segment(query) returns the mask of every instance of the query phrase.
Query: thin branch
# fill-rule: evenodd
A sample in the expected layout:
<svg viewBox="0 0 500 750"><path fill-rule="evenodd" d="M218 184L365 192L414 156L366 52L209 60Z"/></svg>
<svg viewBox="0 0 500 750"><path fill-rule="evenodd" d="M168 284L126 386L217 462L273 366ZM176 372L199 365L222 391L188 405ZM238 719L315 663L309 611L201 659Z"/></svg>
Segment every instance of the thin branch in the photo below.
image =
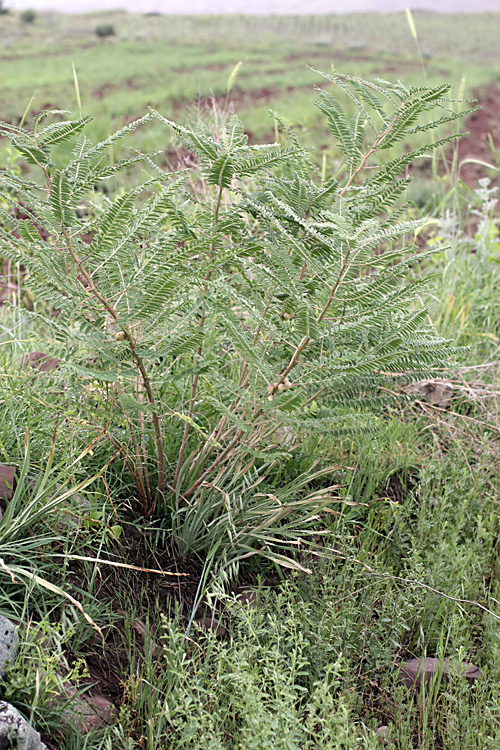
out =
<svg viewBox="0 0 500 750"><path fill-rule="evenodd" d="M136 466L131 462L126 450L122 445L111 433L107 431L106 435L110 441L118 450L126 466L134 481L139 497L141 504L141 508L144 514L148 506L149 500L144 485L142 475Z"/></svg>
<svg viewBox="0 0 500 750"><path fill-rule="evenodd" d="M161 429L158 415L156 411L156 400L151 386L151 382L142 358L137 354L135 342L131 334L127 328L120 325L119 316L116 310L100 292L95 285L91 276L86 270L83 263L74 250L66 228L62 223L61 230L65 240L67 249L88 285L88 289L101 304L119 326L129 347L130 351L140 373L150 406L154 407L152 414L152 421L154 430L158 464L158 484L154 501L149 496L146 516L151 516L154 512L158 498L165 486L165 462Z"/></svg>
<svg viewBox="0 0 500 750"><path fill-rule="evenodd" d="M420 581L396 576L386 573L377 572L365 563L357 559L345 556L340 553L334 548L330 548L328 551L333 553L335 557L345 560L347 562L353 562L365 568L369 575L396 581L409 585L425 589L457 604L467 604L477 608L492 616L496 620L500 621L500 615L496 614L480 603L472 600L464 599L451 596Z"/></svg>
<svg viewBox="0 0 500 750"><path fill-rule="evenodd" d="M189 498L201 485L205 480L222 462L230 453L235 446L239 443L244 432L240 428L234 438L224 451L222 452L212 464L201 476L183 495L185 498Z"/></svg>
<svg viewBox="0 0 500 750"><path fill-rule="evenodd" d="M190 397L188 411L188 420L185 421L181 446L179 451L177 463L172 485L174 491L176 491L187 447L190 429L190 425L193 415L199 379L199 374L195 373L192 380ZM219 219L219 215L223 193L223 188L219 185L218 193L212 227L213 235L210 246L211 258L215 253L215 231L217 227ZM204 347L201 342L196 353L195 363L199 362ZM199 325L203 328L206 316L205 309L202 307ZM209 271L205 277L205 281L208 281L210 275ZM207 289L205 284L204 294ZM196 467L197 461L193 466ZM200 457L203 455L203 449Z"/></svg>

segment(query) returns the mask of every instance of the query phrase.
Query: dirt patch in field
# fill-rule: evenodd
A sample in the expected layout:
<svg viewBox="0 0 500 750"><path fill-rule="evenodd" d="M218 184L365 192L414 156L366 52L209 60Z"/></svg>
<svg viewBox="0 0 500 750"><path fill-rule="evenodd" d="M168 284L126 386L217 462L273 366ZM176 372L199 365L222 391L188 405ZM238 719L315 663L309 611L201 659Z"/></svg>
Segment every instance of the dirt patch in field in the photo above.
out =
<svg viewBox="0 0 500 750"><path fill-rule="evenodd" d="M470 163L463 164L464 160L474 159L489 163L495 166L500 166L495 161L496 155L493 151L500 149L500 84L492 84L486 87L473 91L473 97L477 99L481 108L467 118L464 129L469 134L458 140L458 160L461 165L459 175L461 180L470 187L477 187L477 180L489 175L497 182L499 178L485 166L480 164Z"/></svg>
<svg viewBox="0 0 500 750"><path fill-rule="evenodd" d="M0 55L0 62L16 62L27 59L27 55L23 54L8 53L4 53ZM53 51L48 50L46 46L43 52L43 59L55 57L58 57L65 54L67 50L61 47ZM88 49L95 46L96 42L85 42L71 48L72 53L76 52L76 50L80 51L84 49Z"/></svg>
<svg viewBox="0 0 500 750"><path fill-rule="evenodd" d="M318 60L324 60L328 62L328 68L330 68L332 61L336 62L339 60L343 60L365 62L374 62L373 55L356 51L350 51L333 47L326 46L324 50L318 51L307 50L307 53L299 53L285 57L285 63L294 63L307 60L310 64L311 59Z"/></svg>
<svg viewBox="0 0 500 750"><path fill-rule="evenodd" d="M107 83L94 91L92 97L100 101L108 94L112 91L121 90L125 88L129 90L138 90L142 88L143 84L140 79L132 78L128 78L116 84Z"/></svg>
<svg viewBox="0 0 500 750"><path fill-rule="evenodd" d="M289 86L285 88L262 87L250 90L246 90L239 87L235 87L229 96L223 95L215 95L199 97L193 102L192 100L179 99L174 102L174 108L176 112L183 110L191 104L198 112L210 112L217 108L222 111L227 111L234 112L243 107L254 106L266 106L274 103L277 99L300 91L313 94L314 91L313 84L299 86Z"/></svg>
<svg viewBox="0 0 500 750"><path fill-rule="evenodd" d="M125 89L132 91L137 90L146 89L151 86L153 79L151 78L128 77L115 83L106 83L93 91L92 94L93 98L99 101L111 93L119 91L121 92ZM229 72L231 68L225 61L224 63L211 63L200 66L199 64L191 66L174 68L170 71L172 75L186 74L191 72L194 74L202 68L205 71L215 71L227 69Z"/></svg>
<svg viewBox="0 0 500 750"><path fill-rule="evenodd" d="M217 121L222 124L232 115L240 112L242 108L258 107L263 108L268 107L273 108L277 99L301 91L313 95L314 91L312 85L296 86L290 86L283 88L263 87L251 90L246 90L240 87L235 87L229 96L223 95L200 96L196 100L178 99L172 103L174 112L173 117L174 121L192 123L201 119L206 122ZM165 150L166 167L173 171L184 169L194 169L196 165L196 157L186 148L178 144ZM270 130L267 136L256 137L252 131L244 129L250 144L261 143L270 143L274 141L274 134L270 125Z"/></svg>
<svg viewBox="0 0 500 750"><path fill-rule="evenodd" d="M313 84L298 86L290 86L283 88L264 87L248 90L236 86L229 96L225 95L219 95L201 96L194 100L177 99L173 104L174 113L173 119L179 122L186 122L193 123L200 119L206 122L215 121L222 123L233 114L239 114L243 108L275 108L277 99L293 95L297 92L314 95ZM170 148L166 153L167 166L171 169L193 168L196 163L195 157L187 150L180 147ZM267 135L260 135L257 139L252 131L244 129L250 144L274 142L275 138L270 119L270 129Z"/></svg>

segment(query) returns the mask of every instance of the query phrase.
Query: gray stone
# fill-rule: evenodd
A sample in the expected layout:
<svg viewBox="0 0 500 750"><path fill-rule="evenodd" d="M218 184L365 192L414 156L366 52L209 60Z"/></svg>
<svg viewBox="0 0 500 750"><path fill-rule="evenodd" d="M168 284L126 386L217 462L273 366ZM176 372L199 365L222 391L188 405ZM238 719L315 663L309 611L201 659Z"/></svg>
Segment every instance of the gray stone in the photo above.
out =
<svg viewBox="0 0 500 750"><path fill-rule="evenodd" d="M0 700L0 750L34 750L48 750L46 745L41 740L40 735L22 715L11 705Z"/></svg>
<svg viewBox="0 0 500 750"><path fill-rule="evenodd" d="M7 662L11 662L15 660L17 653L17 646L16 625L6 618L0 615L0 678L4 676L4 667Z"/></svg>
<svg viewBox="0 0 500 750"><path fill-rule="evenodd" d="M88 693L83 694L74 687L65 685L62 693L53 699L57 702L64 702L60 716L64 724L76 730L81 734L87 734L100 729L111 723L117 717L117 710L114 704L107 698L100 694L92 695Z"/></svg>
<svg viewBox="0 0 500 750"><path fill-rule="evenodd" d="M17 483L17 468L12 466L0 465L0 500L5 502L11 500L15 491Z"/></svg>
<svg viewBox="0 0 500 750"><path fill-rule="evenodd" d="M425 658L416 658L403 663L400 667L399 682L404 684L409 688L413 686L420 687L422 678L427 685L434 679L442 684L447 684L449 680L450 675L454 675L465 678L468 682L473 682L484 675L477 666L469 663L453 663L447 660L430 657Z"/></svg>
<svg viewBox="0 0 500 750"><path fill-rule="evenodd" d="M435 379L433 380L426 380L415 383L414 387L426 401L433 405L444 408L448 405L452 398L453 392L453 385L450 381L442 379Z"/></svg>

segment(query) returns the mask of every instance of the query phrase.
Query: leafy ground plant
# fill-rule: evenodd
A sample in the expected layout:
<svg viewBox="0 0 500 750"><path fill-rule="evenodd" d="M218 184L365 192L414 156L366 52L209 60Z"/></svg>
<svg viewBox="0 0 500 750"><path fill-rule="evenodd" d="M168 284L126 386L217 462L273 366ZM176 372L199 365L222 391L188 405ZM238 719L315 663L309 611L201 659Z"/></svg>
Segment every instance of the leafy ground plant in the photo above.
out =
<svg viewBox="0 0 500 750"><path fill-rule="evenodd" d="M94 475L69 488L71 473L83 459L84 454L80 455L69 465L53 466L56 438L55 427L50 449L43 469L35 478L30 470L30 442L28 428L25 435L25 454L16 488L4 512L0 517L0 576L4 593L9 597L22 584L28 589L36 587L65 598L78 608L88 622L100 632L98 627L84 610L80 602L53 581L43 568L47 566L41 562L53 557L51 551L39 557L39 548L56 546L62 539L60 522L65 510L69 512L69 500L93 482L99 475ZM41 531L42 521L48 521L50 532ZM84 453L92 451L91 444ZM67 514L64 519L68 526ZM47 520L52 516L52 522Z"/></svg>
<svg viewBox="0 0 500 750"><path fill-rule="evenodd" d="M44 320L54 332L49 351L62 359L71 376L68 391L87 401L90 426L104 434L133 479L138 508L146 518L159 511L193 550L206 533L218 536L217 519L236 536L243 528L255 547L269 552L269 540L258 535L269 530L268 515L278 524L302 507L295 501L276 499L276 513L269 510L269 495L256 489L267 467L286 451L286 437L310 429L342 434L360 428L362 407L380 402L380 385L413 378L449 357L453 348L435 333L419 297L428 280L408 281L408 270L423 259L413 241L426 220L405 221L403 197L409 182L407 171L413 160L448 142L453 136L436 137L433 131L457 119L446 85L427 88L325 75L326 87L318 91L318 106L344 158L336 176L322 176L296 138L276 116L287 145L250 146L241 123L235 116L216 134L201 123L195 129L177 125L153 111L94 146L84 134L90 118L60 122L60 113L40 113L29 128L2 123L0 131L27 162L38 168L40 179L25 178L13 169L2 169L1 254L28 270L27 285L48 308ZM122 140L153 119L161 120L196 158L197 178L181 173L165 173L155 163L155 154L137 153L114 159ZM97 188L140 163L142 183L111 198ZM320 510L331 498L331 490L311 495L307 512ZM59 145L73 140L72 158L64 161ZM198 507L206 514L196 535L191 534ZM431 135L428 147L410 147L424 132ZM231 506L231 491L241 498L244 488L249 501ZM205 497L214 498L213 512L206 511ZM191 529L180 530L185 517Z"/></svg>

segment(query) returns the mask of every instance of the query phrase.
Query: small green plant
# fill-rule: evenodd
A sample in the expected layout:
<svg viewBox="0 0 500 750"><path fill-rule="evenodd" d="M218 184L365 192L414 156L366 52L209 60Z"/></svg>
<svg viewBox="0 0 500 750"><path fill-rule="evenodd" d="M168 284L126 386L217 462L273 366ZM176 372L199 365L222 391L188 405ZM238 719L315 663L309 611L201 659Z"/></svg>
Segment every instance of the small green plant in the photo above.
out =
<svg viewBox="0 0 500 750"><path fill-rule="evenodd" d="M341 693L347 669L342 656L337 656L328 645L330 662L317 676L310 657L313 636L309 629L311 611L306 603L300 608L285 596L278 596L273 602L273 608L268 604L259 610L247 612L239 603L233 606L234 637L229 641L217 641L213 634L204 634L204 648L195 653L184 644L170 622L164 618L164 636L163 703L160 720L148 722L155 728L155 737L150 740L149 748L161 746L197 748L203 743L209 747L232 748L241 747L268 750L272 748L345 748L351 750L360 745L359 738L363 738L363 747L375 750L377 741L371 741L365 726L352 722L348 696ZM149 700L148 712L158 702ZM302 623L299 618L307 612ZM139 695L146 692L141 686Z"/></svg>
<svg viewBox="0 0 500 750"><path fill-rule="evenodd" d="M51 445L43 469L37 474L32 473L30 440L28 428L25 434L24 457L15 491L0 519L0 576L3 591L16 590L21 583L27 588L35 587L40 588L67 599L83 614L86 620L99 630L91 618L84 612L81 604L66 591L51 581L42 568L42 560L52 558L54 552L50 550L39 556L40 548L54 546L63 539L56 531L61 511L67 508L69 500L99 477L99 474L86 478L76 486L68 487L71 481L71 471L76 469L87 452L92 450L94 442L69 465L53 465L56 446L56 428L54 428ZM44 528L44 522L48 522L49 529Z"/></svg>
<svg viewBox="0 0 500 750"><path fill-rule="evenodd" d="M71 712L72 704L77 693L80 680L91 677L83 659L73 660L70 666L65 650L71 642L77 627L63 613L60 622L53 626L45 619L36 623L32 621L23 625L23 631L18 655L15 662L8 665L5 679L2 686L2 699L12 703L42 726L48 722L56 731L64 730Z"/></svg>
<svg viewBox="0 0 500 750"><path fill-rule="evenodd" d="M20 19L21 23L26 24L33 24L36 19L37 16L35 11L30 9L23 11L20 15Z"/></svg>
<svg viewBox="0 0 500 750"><path fill-rule="evenodd" d="M99 24L95 29L95 34L100 38L104 38L108 37L115 36L116 32L115 27L111 24Z"/></svg>
<svg viewBox="0 0 500 750"><path fill-rule="evenodd" d="M42 124L51 113L38 114L30 128L1 124L0 131L39 173L40 179L26 179L6 169L0 172L1 186L13 210L1 211L0 252L29 270L29 287L58 314L45 318L53 333L52 349L75 375L71 387L92 404L88 420L104 433L133 478L139 508L146 517L158 510L173 520L178 538L190 539L193 550L221 517L233 539L243 532L256 548L267 551L279 540L267 538L272 518L276 526L297 508L297 495L271 512L268 491L259 487L265 468L286 452L282 429L346 434L364 426L363 407L381 402L381 386L417 377L447 359L454 349L435 334L419 296L429 280L408 281L408 270L424 258L413 241L426 219L406 221L403 197L410 181L406 172L413 159L449 141L453 136L436 137L428 146L400 151L400 144L457 119L446 86L405 88L402 84L370 83L352 76L326 76L317 104L344 160L334 178L321 175L308 153L276 115L286 144L250 146L240 121L233 116L217 134L201 123L195 129L177 125L153 111L94 146L84 134L90 118ZM163 172L151 153L107 160L111 148L154 118L165 124L195 156L200 171L194 191L183 174ZM147 176L143 183L110 198L96 192L96 187L141 163ZM327 491L311 494L306 516L332 498ZM59 145L73 141L72 155L63 161ZM348 118L340 103L347 97L357 110ZM22 198L24 219L12 214ZM180 515L189 525L182 532Z"/></svg>
<svg viewBox="0 0 500 750"><path fill-rule="evenodd" d="M500 302L495 290L500 282L500 251L497 188L491 187L489 178L482 178L474 194L476 208L470 210L467 232L460 226L459 217L452 212L447 212L440 222L436 234L430 241L440 252L436 259L444 265L442 289L439 300L434 301L432 309L437 329L445 335L450 335L460 344L472 344L480 346L482 350L490 343L497 341L500 333ZM475 233L469 228L475 224Z"/></svg>

